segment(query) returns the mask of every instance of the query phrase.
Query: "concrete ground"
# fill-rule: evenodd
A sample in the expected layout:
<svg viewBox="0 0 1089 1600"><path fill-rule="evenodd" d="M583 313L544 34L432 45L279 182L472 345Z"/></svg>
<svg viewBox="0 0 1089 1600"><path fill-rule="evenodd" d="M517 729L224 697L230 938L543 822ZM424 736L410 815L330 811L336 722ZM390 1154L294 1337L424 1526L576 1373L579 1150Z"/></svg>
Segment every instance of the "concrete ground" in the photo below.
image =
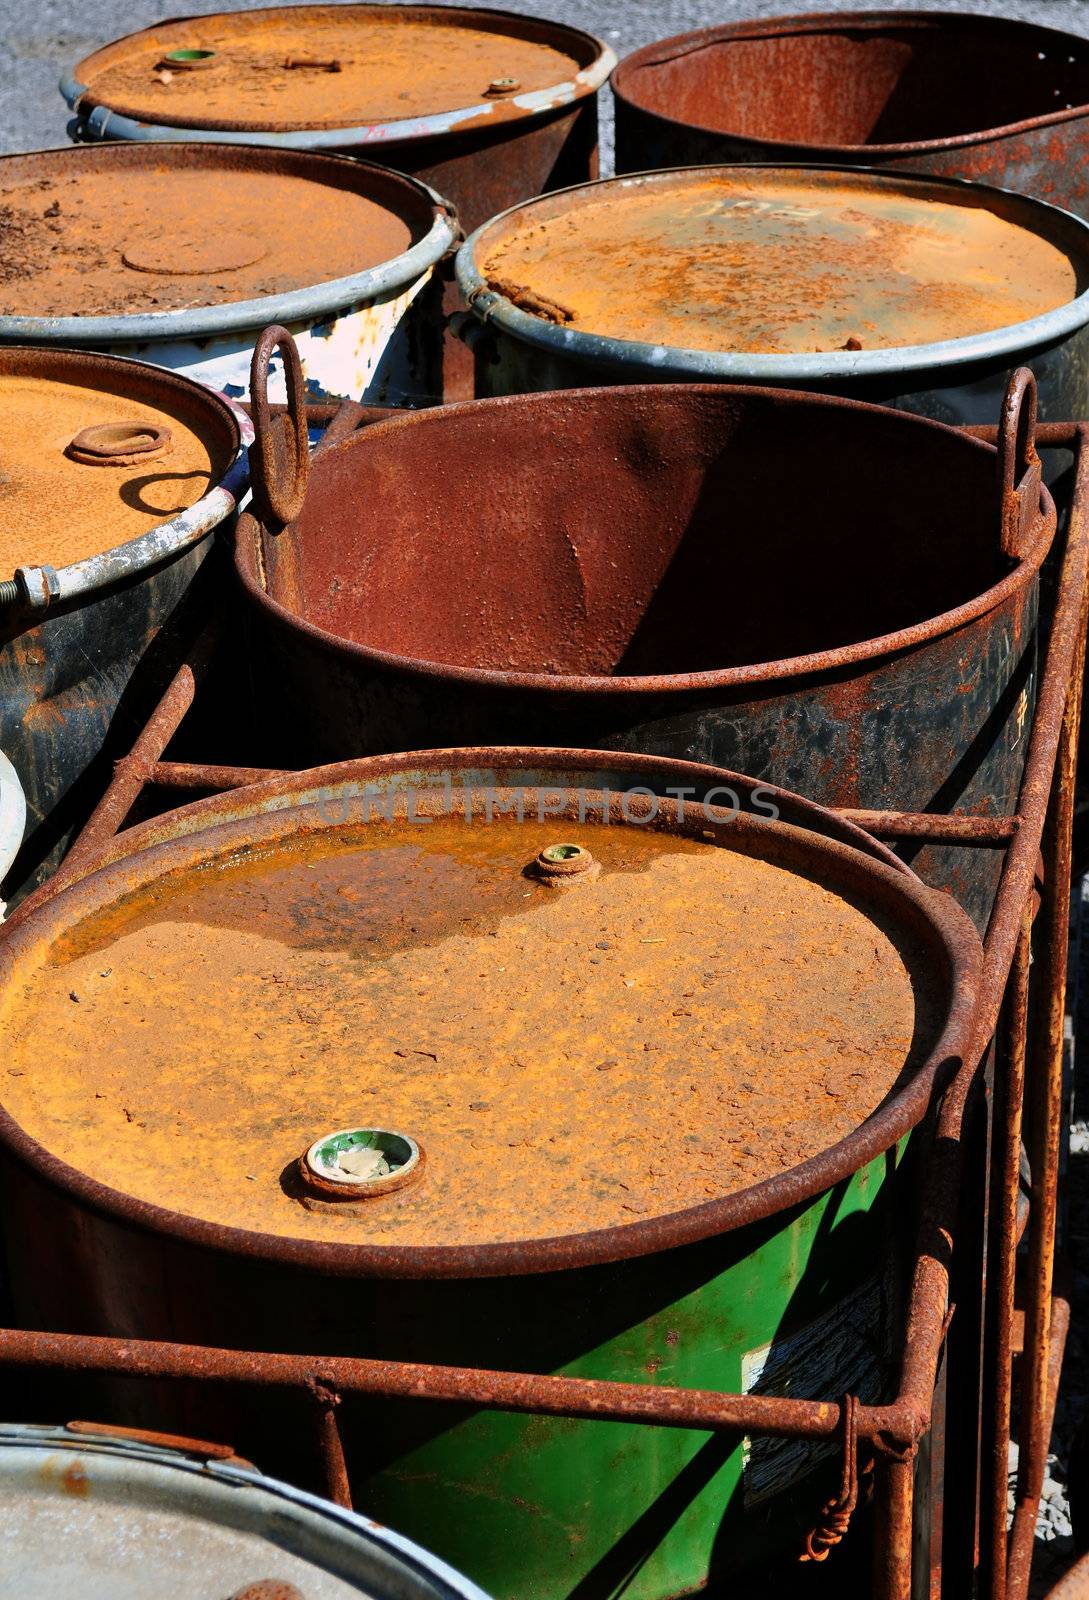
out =
<svg viewBox="0 0 1089 1600"><path fill-rule="evenodd" d="M31 0L3 0L4 37L0 39L0 154L65 144L68 112L56 88L58 75L101 43L168 17L173 8L157 0ZM650 41L696 27L789 11L832 11L882 5L887 9L937 8L1017 17L1089 36L1089 0L923 0L803 0L627 0L611 5L603 0L483 0L476 4L519 9L575 24L604 38L620 57ZM1083 1044L1069 1175L1069 1246L1074 1259L1074 1320L1053 1447L1053 1456L1039 1524L1033 1595L1043 1595L1073 1557L1065 1485L1067 1457L1077 1427L1089 1412L1089 1119L1089 1053ZM178 13L192 16L225 8L252 9L264 0L179 0ZM1079 1032L1083 1041L1089 1034L1089 940L1083 940ZM611 171L611 108L607 94L602 96L602 170Z"/></svg>

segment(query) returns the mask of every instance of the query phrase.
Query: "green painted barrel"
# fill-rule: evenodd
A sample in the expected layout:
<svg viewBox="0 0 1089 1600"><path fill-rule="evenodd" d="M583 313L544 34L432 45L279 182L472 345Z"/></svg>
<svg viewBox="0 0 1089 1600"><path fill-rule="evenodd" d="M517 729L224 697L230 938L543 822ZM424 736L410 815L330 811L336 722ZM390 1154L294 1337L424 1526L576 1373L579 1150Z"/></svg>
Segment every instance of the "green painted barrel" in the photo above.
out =
<svg viewBox="0 0 1089 1600"><path fill-rule="evenodd" d="M28 1325L321 1355L351 1355L815 1399L894 1395L915 1205L916 1129L965 1048L979 959L978 937L951 897L926 888L882 847L820 807L720 770L651 757L480 750L374 759L273 780L186 808L124 834L101 869L23 916L0 950L4 1079L0 1172L14 1299ZM796 1555L840 1472L836 1445L347 1395L338 1413L356 1502L509 1600L612 1596L657 1600ZM288 1480L311 1475L306 1402L275 1391L117 1384L96 1395L98 1414L224 1439ZM64 1409L70 1399L52 1375L45 1403Z"/></svg>

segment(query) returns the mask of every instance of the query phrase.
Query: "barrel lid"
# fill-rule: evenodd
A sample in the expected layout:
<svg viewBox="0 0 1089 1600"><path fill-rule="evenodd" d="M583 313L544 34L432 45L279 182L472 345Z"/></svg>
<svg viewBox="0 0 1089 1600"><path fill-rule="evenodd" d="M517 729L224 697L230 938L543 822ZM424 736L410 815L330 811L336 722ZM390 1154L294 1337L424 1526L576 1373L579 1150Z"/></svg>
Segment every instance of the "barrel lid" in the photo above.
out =
<svg viewBox="0 0 1089 1600"><path fill-rule="evenodd" d="M166 1600L184 1594L188 1600L349 1600L364 1594L370 1600L487 1600L475 1585L413 1543L370 1520L232 1461L206 1457L195 1441L177 1441L177 1448L154 1447L133 1437L113 1439L105 1428L91 1431L9 1424L0 1426L0 1481L5 1507L5 1535L0 1552L0 1588L25 1600Z"/></svg>
<svg viewBox="0 0 1089 1600"><path fill-rule="evenodd" d="M193 383L150 366L87 353L0 349L0 436L4 441L0 478L0 575L7 577L21 567L64 568L136 539L194 507L225 478L239 448L238 427L222 399Z"/></svg>
<svg viewBox="0 0 1089 1600"><path fill-rule="evenodd" d="M880 1110L922 1095L953 1003L949 957L919 901L932 899L913 878L781 822L736 813L725 789L706 807L584 790L440 785L403 790L369 784L274 816L258 814L149 849L55 901L10 937L31 954L4 986L5 1112L52 1159L134 1204L246 1242L381 1250L397 1256L521 1249L532 1241L595 1237L705 1208L775 1179L805 1193L799 1169L871 1123L881 1151Z"/></svg>
<svg viewBox="0 0 1089 1600"><path fill-rule="evenodd" d="M167 144L76 147L0 158L0 319L82 319L103 318L159 318L193 308L269 299L340 280L353 280L396 261L424 242L435 220L435 196L413 180L341 158L228 146Z"/></svg>
<svg viewBox="0 0 1089 1600"><path fill-rule="evenodd" d="M750 358L864 352L847 365L862 367L866 353L938 344L1027 323L1070 305L1089 282L1089 251L1071 246L1065 214L980 186L846 170L778 167L710 167L648 174L587 185L516 208L481 228L462 252L463 286L475 297L484 291L577 342L580 335L690 351L737 352Z"/></svg>
<svg viewBox="0 0 1089 1600"><path fill-rule="evenodd" d="M96 51L73 68L81 90L80 110L99 105L148 123L245 131L396 126L401 136L426 133L433 118L457 130L530 114L596 89L616 60L598 41L576 29L500 12L457 7L363 5L289 6L163 22Z"/></svg>

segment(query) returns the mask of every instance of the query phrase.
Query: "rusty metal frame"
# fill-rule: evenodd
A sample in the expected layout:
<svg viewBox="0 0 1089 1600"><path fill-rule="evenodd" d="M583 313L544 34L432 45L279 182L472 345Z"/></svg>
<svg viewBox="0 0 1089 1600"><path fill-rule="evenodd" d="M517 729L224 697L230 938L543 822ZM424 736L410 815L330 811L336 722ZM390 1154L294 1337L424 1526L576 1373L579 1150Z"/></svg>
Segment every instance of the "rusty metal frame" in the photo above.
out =
<svg viewBox="0 0 1089 1600"><path fill-rule="evenodd" d="M930 1429L941 1355L950 1320L949 1290L966 1121L984 1086L985 1065L996 1042L992 1191L985 1346L989 1378L981 1431L983 1479L975 1547L988 1600L1026 1600L1039 1500L1069 1318L1069 1304L1055 1288L1056 1224L1072 817L1089 594L1089 423L1042 425L1037 442L1074 452L1073 485L1067 530L1050 562L1059 566L1054 610L1016 815L983 818L862 811L840 813L883 840L912 839L1005 851L1004 867L984 944L983 976L970 1050L937 1109L906 1321L897 1398L881 1405L730 1394L665 1386L342 1357L294 1355L12 1329L0 1330L0 1368L283 1387L310 1394L327 1495L339 1504L351 1503L336 1406L344 1393L475 1404L479 1408L716 1431L866 1442L875 1451L877 1513L873 1600L912 1600L914 1465L919 1442ZM148 785L184 791L234 789L276 774L270 771L165 761L162 754L189 709L215 649L214 628L198 640L60 869L27 905L39 904L91 869ZM1029 1216L1021 1388L1021 1445L1014 1522L1006 1529L1006 1467L1015 1344L1015 1261L1023 1224L1018 1215L1018 1167L1023 1124L1032 1133L1032 1202ZM996 429L971 429L993 443ZM958 1575L949 1592L968 1592Z"/></svg>

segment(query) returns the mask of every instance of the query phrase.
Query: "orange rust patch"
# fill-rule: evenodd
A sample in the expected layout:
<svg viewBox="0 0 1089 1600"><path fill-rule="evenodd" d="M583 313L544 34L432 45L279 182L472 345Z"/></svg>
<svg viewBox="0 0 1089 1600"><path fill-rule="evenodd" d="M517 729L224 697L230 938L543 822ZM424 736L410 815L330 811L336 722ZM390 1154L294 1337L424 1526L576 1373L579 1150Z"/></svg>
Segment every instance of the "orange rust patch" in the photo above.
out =
<svg viewBox="0 0 1089 1600"><path fill-rule="evenodd" d="M57 568L112 548L147 531L198 501L229 465L212 443L171 413L97 388L43 378L0 374L0 436L4 441L0 473L0 575L9 575L17 566L47 563ZM71 439L84 428L128 420L151 422L170 429L170 441L163 453L128 467L84 465L67 457L64 452Z"/></svg>
<svg viewBox="0 0 1089 1600"><path fill-rule="evenodd" d="M477 247L482 274L494 289L535 315L596 335L699 350L789 354L898 347L942 341L1013 325L1068 303L1079 291L1078 273L1067 255L1050 241L969 200L957 201L947 191L920 184L913 188L868 176L724 170L718 173L613 182L535 203L489 229Z"/></svg>
<svg viewBox="0 0 1089 1600"><path fill-rule="evenodd" d="M273 295L359 273L403 253L412 244L412 230L400 216L351 189L262 168L258 161L195 164L176 150L156 154L154 166L120 162L114 166L63 151L0 159L0 314L26 316L87 316L171 311ZM244 219L248 249L239 244L240 219Z"/></svg>
<svg viewBox="0 0 1089 1600"><path fill-rule="evenodd" d="M90 1485L85 1469L80 1461L76 1460L70 1463L65 1469L61 1476L61 1481L65 1492L75 1497L84 1498L89 1494Z"/></svg>
<svg viewBox="0 0 1089 1600"><path fill-rule="evenodd" d="M73 928L5 998L8 1111L54 1154L114 1188L195 1217L295 1238L406 1244L488 1242L579 1232L680 1210L786 1170L855 1130L926 1050L932 1026L912 988L917 955L869 913L829 885L731 849L727 825L720 845L624 825L454 819L374 821L177 873ZM417 1137L429 1156L420 1181L345 1214L305 1210L291 1194L295 1160L322 1132L353 1125L390 1127ZM524 872L542 847L561 839L589 847L602 870L559 892Z"/></svg>
<svg viewBox="0 0 1089 1600"><path fill-rule="evenodd" d="M266 129L342 127L427 116L570 83L580 68L576 59L545 44L486 26L465 26L441 13L404 17L397 8L362 6L311 6L202 17L162 24L106 47L75 68L76 78L88 85L91 100L138 119L161 123L201 121L227 129ZM199 71L172 70L163 57L178 49L212 50L217 54Z"/></svg>

